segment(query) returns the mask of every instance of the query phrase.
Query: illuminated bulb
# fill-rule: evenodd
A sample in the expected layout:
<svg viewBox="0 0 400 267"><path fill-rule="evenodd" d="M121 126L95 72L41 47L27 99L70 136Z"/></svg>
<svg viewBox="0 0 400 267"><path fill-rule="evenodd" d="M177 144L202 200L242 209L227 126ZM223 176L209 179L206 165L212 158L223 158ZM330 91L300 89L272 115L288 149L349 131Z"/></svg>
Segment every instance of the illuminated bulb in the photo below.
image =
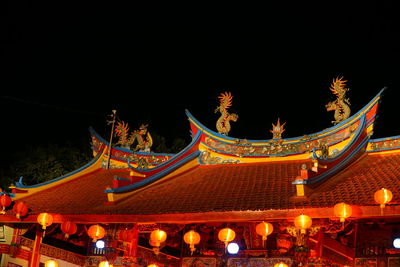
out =
<svg viewBox="0 0 400 267"><path fill-rule="evenodd" d="M393 241L393 246L398 249L400 248L400 238L395 238Z"/></svg>
<svg viewBox="0 0 400 267"><path fill-rule="evenodd" d="M228 253L231 254L237 254L239 250L239 247L237 243L233 242L232 242L228 244L227 249Z"/></svg>
<svg viewBox="0 0 400 267"><path fill-rule="evenodd" d="M50 259L45 262L45 267L58 267L58 262L52 259Z"/></svg>
<svg viewBox="0 0 400 267"><path fill-rule="evenodd" d="M99 249L103 249L105 246L105 242L102 240L97 240L96 243L96 247Z"/></svg>

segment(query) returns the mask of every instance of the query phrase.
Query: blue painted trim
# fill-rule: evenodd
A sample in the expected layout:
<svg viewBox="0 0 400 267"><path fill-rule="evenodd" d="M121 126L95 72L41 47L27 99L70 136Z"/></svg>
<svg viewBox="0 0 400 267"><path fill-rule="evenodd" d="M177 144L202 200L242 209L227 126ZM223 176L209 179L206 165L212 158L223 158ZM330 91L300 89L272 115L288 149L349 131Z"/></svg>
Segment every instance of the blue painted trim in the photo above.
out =
<svg viewBox="0 0 400 267"><path fill-rule="evenodd" d="M353 137L353 140L344 148L342 150L336 157L332 158L325 159L317 157L317 156L314 149L313 150L313 154L314 158L320 160L321 162L321 164L330 163L336 160L342 156L344 154L352 147L353 147L354 143L358 141L359 138L365 129L366 121L366 117L364 114L361 118L361 121L359 127L358 125L357 131Z"/></svg>
<svg viewBox="0 0 400 267"><path fill-rule="evenodd" d="M181 160L176 164L172 165L164 170L157 173L152 176L138 182L125 186L116 188L108 189L103 192L107 193L123 193L129 191L131 191L150 184L159 180L165 176L166 175L177 169L183 165L191 160L196 158L200 155L200 151L197 150L192 153L183 159Z"/></svg>
<svg viewBox="0 0 400 267"><path fill-rule="evenodd" d="M336 125L316 133L312 133L312 135L320 135L316 138L312 138L306 141L310 141L322 138L328 135L331 135L338 131L342 130L349 121L353 120L362 113L367 113L371 108L367 109L368 106L378 101L378 99L383 92L387 88L385 87L366 105L360 110L356 113L344 121ZM197 124L199 129L198 130L203 132L207 134L207 132L218 137L222 139L233 141L240 140L245 140L243 139L230 137L223 135L211 130L205 126L196 119L194 117L186 108L185 112L189 119ZM248 142L253 143L267 143L272 141L275 139L266 139L264 140L247 140ZM285 142L290 141L294 141L298 140L304 136L300 136L298 137L289 138L285 139L281 139ZM299 142L306 142L304 141L294 142L289 144L294 144ZM249 146L257 146L256 144L248 145ZM221 140L217 140L220 142L225 142ZM245 145L237 145L240 146L247 146ZM225 143L229 143L226 140ZM265 145L260 145L263 146Z"/></svg>
<svg viewBox="0 0 400 267"><path fill-rule="evenodd" d="M383 141L389 141L393 140L400 139L400 135L395 136L387 137L382 138L372 139L371 138L370 143L373 143Z"/></svg>
<svg viewBox="0 0 400 267"><path fill-rule="evenodd" d="M375 152L386 151L395 150L400 149L400 146L396 146L398 147L393 147L380 149L372 150L367 150L367 153Z"/></svg>
<svg viewBox="0 0 400 267"><path fill-rule="evenodd" d="M130 165L130 168L139 172L145 173L146 172L151 172L156 170L160 168L162 168L166 165L170 164L172 162L176 159L180 157L191 149L192 149L194 145L198 142L201 136L201 132L198 132L193 138L189 145L181 151L180 152L176 154L168 160L164 162L153 168L148 169L144 169L134 168L134 167Z"/></svg>
<svg viewBox="0 0 400 267"><path fill-rule="evenodd" d="M114 180L123 181L131 181L131 179L118 177L115 177Z"/></svg>
<svg viewBox="0 0 400 267"><path fill-rule="evenodd" d="M20 178L18 182L16 182L16 188L23 189L36 188L53 183L64 179L69 177L86 169L91 166L101 157L101 153L98 153L90 162L83 166L67 174L57 178L41 183L34 185L29 185L31 186L25 185L23 184L22 179L22 175Z"/></svg>
<svg viewBox="0 0 400 267"><path fill-rule="evenodd" d="M309 179L292 181L292 184L314 184L323 180L339 172L345 167L347 167L351 163L354 158L352 157L356 154L361 151L361 149L365 147L369 140L369 136L366 136L360 144L347 156L343 159L344 160L333 167L333 168L325 172L318 176Z"/></svg>

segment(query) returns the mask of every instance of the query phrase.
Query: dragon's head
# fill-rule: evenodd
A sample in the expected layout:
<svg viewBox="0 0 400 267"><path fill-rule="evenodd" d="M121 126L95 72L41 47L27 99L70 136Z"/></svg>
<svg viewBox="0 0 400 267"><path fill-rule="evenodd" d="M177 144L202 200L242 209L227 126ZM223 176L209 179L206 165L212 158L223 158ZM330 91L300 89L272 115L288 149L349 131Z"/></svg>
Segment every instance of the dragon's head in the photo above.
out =
<svg viewBox="0 0 400 267"><path fill-rule="evenodd" d="M122 121L123 122L118 122L115 128L115 136L119 136L126 135L129 131L129 127L127 122L126 124Z"/></svg>
<svg viewBox="0 0 400 267"><path fill-rule="evenodd" d="M346 84L347 80L343 80L343 77L337 77L339 78L334 78L331 84L330 89L333 93L334 94L338 97L344 96L344 95L348 90L348 88L346 88Z"/></svg>
<svg viewBox="0 0 400 267"><path fill-rule="evenodd" d="M325 105L326 110L328 111L332 111L337 109L336 101L332 101Z"/></svg>

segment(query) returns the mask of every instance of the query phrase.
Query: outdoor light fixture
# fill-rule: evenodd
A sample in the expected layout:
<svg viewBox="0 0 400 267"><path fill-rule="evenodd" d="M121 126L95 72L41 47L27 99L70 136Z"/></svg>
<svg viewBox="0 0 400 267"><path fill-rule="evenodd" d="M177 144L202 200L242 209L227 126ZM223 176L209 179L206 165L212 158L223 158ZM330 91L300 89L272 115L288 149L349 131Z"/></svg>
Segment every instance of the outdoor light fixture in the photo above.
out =
<svg viewBox="0 0 400 267"><path fill-rule="evenodd" d="M105 246L105 242L102 240L97 240L95 244L96 246L96 248L101 249L103 249Z"/></svg>
<svg viewBox="0 0 400 267"><path fill-rule="evenodd" d="M396 238L393 240L393 244L394 248L395 248L399 249L400 247L400 238Z"/></svg>
<svg viewBox="0 0 400 267"><path fill-rule="evenodd" d="M228 253L231 254L237 254L239 251L239 247L237 243L233 242L232 242L228 244L227 249Z"/></svg>

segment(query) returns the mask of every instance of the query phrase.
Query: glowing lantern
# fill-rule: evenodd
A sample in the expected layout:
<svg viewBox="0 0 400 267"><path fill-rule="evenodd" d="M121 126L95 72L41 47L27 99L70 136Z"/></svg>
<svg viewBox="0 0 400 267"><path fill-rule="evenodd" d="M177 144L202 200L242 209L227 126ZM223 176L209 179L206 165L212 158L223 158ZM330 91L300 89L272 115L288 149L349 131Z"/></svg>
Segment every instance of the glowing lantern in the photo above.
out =
<svg viewBox="0 0 400 267"><path fill-rule="evenodd" d="M219 240L225 243L225 248L228 244L228 243L235 239L235 234L234 230L233 230L229 228L224 228L219 231L218 236Z"/></svg>
<svg viewBox="0 0 400 267"><path fill-rule="evenodd" d="M151 264L146 267L160 267L156 264Z"/></svg>
<svg viewBox="0 0 400 267"><path fill-rule="evenodd" d="M383 209L385 206L385 204L389 203L392 199L393 195L391 191L387 189L383 188L374 193L374 198L377 203L381 205L379 206Z"/></svg>
<svg viewBox="0 0 400 267"><path fill-rule="evenodd" d="M200 234L193 230L189 230L191 231L186 232L184 236L184 242L190 245L190 249L192 253L193 252L196 250L194 246L195 245L197 245L200 241L201 239Z"/></svg>
<svg viewBox="0 0 400 267"><path fill-rule="evenodd" d="M114 266L107 261L101 261L98 266L99 267L112 267Z"/></svg>
<svg viewBox="0 0 400 267"><path fill-rule="evenodd" d="M69 221L66 221L61 224L61 229L64 234L65 232L65 238L69 238L69 236L75 234L77 231L77 224L73 222Z"/></svg>
<svg viewBox="0 0 400 267"><path fill-rule="evenodd" d="M352 207L348 204L341 202L343 203L339 203L334 206L334 214L335 216L340 218L340 222L344 222L346 218L350 217L352 214Z"/></svg>
<svg viewBox="0 0 400 267"><path fill-rule="evenodd" d="M25 203L21 201L18 201L14 204L13 209L14 213L15 213L17 218L19 219L24 216L27 215L28 211L28 207Z"/></svg>
<svg viewBox="0 0 400 267"><path fill-rule="evenodd" d="M4 214L6 213L5 209L12 203L12 200L9 195L5 194L1 194L3 195L0 195L0 204L2 207L2 211L1 209L0 214Z"/></svg>
<svg viewBox="0 0 400 267"><path fill-rule="evenodd" d="M58 267L58 262L52 259L50 259L45 262L45 267Z"/></svg>
<svg viewBox="0 0 400 267"><path fill-rule="evenodd" d="M288 267L288 265L287 264L283 262L278 262L280 263L277 263L273 266L276 267Z"/></svg>
<svg viewBox="0 0 400 267"><path fill-rule="evenodd" d="M294 224L297 229L300 229L301 233L305 233L308 228L310 228L312 224L312 219L308 216L303 214L298 216L294 219Z"/></svg>
<svg viewBox="0 0 400 267"><path fill-rule="evenodd" d="M41 225L42 225L42 229L45 230L47 226L50 226L53 222L53 216L51 214L47 213L40 213L37 218L37 222Z"/></svg>
<svg viewBox="0 0 400 267"><path fill-rule="evenodd" d="M155 253L156 254L158 254L161 243L165 241L167 237L167 233L165 231L158 229L154 230L153 230L150 235L150 242L153 246L154 247L153 250Z"/></svg>
<svg viewBox="0 0 400 267"><path fill-rule="evenodd" d="M96 225L92 225L88 230L88 234L92 239L93 242L96 242L98 238L99 239L103 238L105 235L105 229L101 226L97 224Z"/></svg>
<svg viewBox="0 0 400 267"><path fill-rule="evenodd" d="M267 240L268 235L270 235L273 231L273 225L270 223L266 222L262 222L256 225L256 233L261 236L263 241Z"/></svg>

